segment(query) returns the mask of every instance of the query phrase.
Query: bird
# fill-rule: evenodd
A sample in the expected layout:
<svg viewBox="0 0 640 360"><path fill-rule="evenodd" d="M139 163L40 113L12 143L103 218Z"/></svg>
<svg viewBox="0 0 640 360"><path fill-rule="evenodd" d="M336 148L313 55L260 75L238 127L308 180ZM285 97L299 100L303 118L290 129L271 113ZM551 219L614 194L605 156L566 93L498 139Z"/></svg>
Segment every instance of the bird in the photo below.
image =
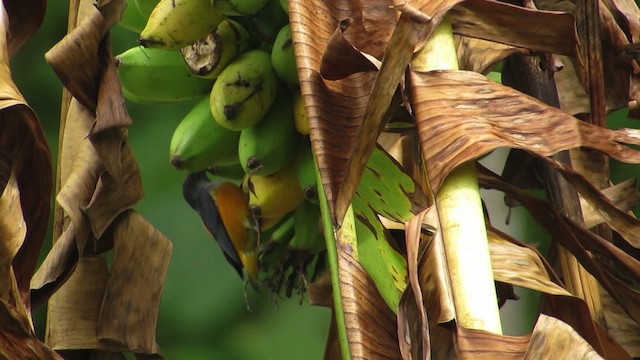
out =
<svg viewBox="0 0 640 360"><path fill-rule="evenodd" d="M183 195L186 201L200 216L205 227L217 242L221 248L226 259L243 279L243 267L247 272L249 280L253 286L257 289L259 267L257 249L259 237L259 227L256 219L249 210L248 197L240 187L228 181L220 180L211 181L204 171L188 174L183 183Z"/></svg>

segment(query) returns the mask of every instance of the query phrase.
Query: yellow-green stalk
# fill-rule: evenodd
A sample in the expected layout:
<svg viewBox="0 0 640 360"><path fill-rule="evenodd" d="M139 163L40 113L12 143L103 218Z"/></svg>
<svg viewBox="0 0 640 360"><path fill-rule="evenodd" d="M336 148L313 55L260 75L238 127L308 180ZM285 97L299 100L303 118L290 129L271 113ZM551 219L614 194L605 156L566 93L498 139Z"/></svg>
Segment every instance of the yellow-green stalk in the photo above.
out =
<svg viewBox="0 0 640 360"><path fill-rule="evenodd" d="M498 334L502 333L486 233L478 183L473 164L469 163L462 165L450 173L436 195L436 201L449 269L458 324L466 328L483 330ZM412 62L413 69L421 71L440 70L458 70L456 50L451 25L446 17L439 25L424 47L414 55Z"/></svg>

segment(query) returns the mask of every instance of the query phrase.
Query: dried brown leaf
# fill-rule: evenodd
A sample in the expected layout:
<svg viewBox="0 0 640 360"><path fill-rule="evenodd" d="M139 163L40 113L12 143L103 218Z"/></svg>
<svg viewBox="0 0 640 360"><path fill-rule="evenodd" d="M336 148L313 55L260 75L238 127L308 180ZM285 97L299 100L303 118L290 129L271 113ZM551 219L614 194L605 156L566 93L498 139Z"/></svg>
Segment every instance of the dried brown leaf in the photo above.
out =
<svg viewBox="0 0 640 360"><path fill-rule="evenodd" d="M602 359L602 357L574 330L567 324L557 319L544 315L540 315L532 333L524 359L546 359L553 358L564 359L568 358L581 359Z"/></svg>
<svg viewBox="0 0 640 360"><path fill-rule="evenodd" d="M335 311L332 307L331 322L330 320L329 330L325 347L323 359L326 360L341 360L342 356L341 352L340 345L335 317Z"/></svg>
<svg viewBox="0 0 640 360"><path fill-rule="evenodd" d="M112 350L121 350L154 354L158 352L155 335L160 298L172 249L171 241L154 228L140 215L131 210L124 213L114 224L114 253L110 276L106 288L97 329L97 335L100 340L110 344Z"/></svg>
<svg viewBox="0 0 640 360"><path fill-rule="evenodd" d="M513 336L499 335L480 330L468 329L458 326L456 330L456 334L455 339L458 351L458 359L503 360L522 359L525 353L530 337L529 335L521 336Z"/></svg>
<svg viewBox="0 0 640 360"><path fill-rule="evenodd" d="M613 300L609 294L601 291L600 298L606 321L606 333L610 336L628 352L628 355L634 358L640 356L640 339L638 335L640 332L640 325L630 318L621 306Z"/></svg>
<svg viewBox="0 0 640 360"><path fill-rule="evenodd" d="M115 154L122 156L117 162L122 170L119 176L108 171L102 173L98 180L95 191L90 201L83 209L90 221L94 236L99 239L104 232L117 216L127 209L133 207L143 196L142 185L139 168L132 151L127 142L128 137L125 131L121 137L117 137L113 139L114 148L117 147Z"/></svg>
<svg viewBox="0 0 640 360"><path fill-rule="evenodd" d="M339 80L359 72L376 71L379 69L380 61L373 57L358 50L346 39L345 34L349 29L349 25L354 21L350 18L346 18L340 22L340 26L335 31L329 40L323 53L320 66L320 74L322 78L329 80Z"/></svg>
<svg viewBox="0 0 640 360"><path fill-rule="evenodd" d="M31 280L31 299L33 307L37 307L49 298L54 291L70 276L78 261L78 249L76 245L75 233L73 224L70 224L63 232L60 237L54 243L51 249L38 269Z"/></svg>
<svg viewBox="0 0 640 360"><path fill-rule="evenodd" d="M509 193L530 212L534 219L548 231L554 240L571 252L585 269L595 277L598 281L627 312L636 322L640 321L640 293L630 287L628 280L623 281L615 274L607 269L606 262L616 263L616 271L623 273L638 283L639 277L640 262L611 243L584 228L559 212L548 204L488 174L488 170L483 169L479 175L480 182L485 186ZM607 261L600 261L592 254L597 254Z"/></svg>
<svg viewBox="0 0 640 360"><path fill-rule="evenodd" d="M12 266L13 259L23 244L26 234L26 225L22 216L22 209L20 203L20 193L13 172L9 179L0 198L0 214L4 214L0 219L0 238L2 238L2 242L0 242L0 299L13 303L18 299L14 299L10 296L15 290L15 281Z"/></svg>
<svg viewBox="0 0 640 360"><path fill-rule="evenodd" d="M421 146L432 188L437 191L446 175L455 167L462 163L479 157L500 146L523 148L543 156L551 155L562 150L583 146L600 150L621 161L635 163L640 162L640 152L624 146L620 143L640 144L640 133L629 129L614 131L601 128L582 122L559 110L510 88L491 82L481 75L473 72L459 71L411 72L417 124L421 141Z"/></svg>
<svg viewBox="0 0 640 360"><path fill-rule="evenodd" d="M98 103L99 95L101 91L109 98L111 91L115 91L115 66L104 66L112 60L109 42L102 41L111 26L117 23L127 3L122 0L111 0L100 9L93 7L85 7L86 14L73 30L45 54L46 61L51 66L66 88L76 99L92 113L95 113ZM124 104L115 100L109 104L124 108ZM126 110L121 109L115 113L126 114ZM113 73L103 75L104 68ZM108 89L100 89L106 85Z"/></svg>
<svg viewBox="0 0 640 360"><path fill-rule="evenodd" d="M46 7L46 0L7 0L4 4L10 20L8 32L11 36L8 40L8 48L9 56L12 56L26 40L34 34L40 26L44 18Z"/></svg>
<svg viewBox="0 0 640 360"><path fill-rule="evenodd" d="M294 43L301 91L309 121L311 139L329 205L333 208L339 187L345 177L349 159L353 150L359 129L375 77L373 73L357 73L342 79L334 81L323 79L320 74L321 60L330 39L344 19L350 18L349 30L343 33L346 41L359 51L381 59L396 22L397 13L391 1L382 0L370 1L336 1L314 0L307 2L292 2L289 7L293 42Z"/></svg>
<svg viewBox="0 0 640 360"><path fill-rule="evenodd" d="M409 14L402 14L389 42L381 68L378 73L372 88L353 152L349 156L346 173L337 197L334 210L335 222L340 223L362 178L362 174L367 164L369 158L376 145L378 136L386 124L384 116L392 101L393 95L400 82L413 55L413 50L426 29L423 19L416 19Z"/></svg>
<svg viewBox="0 0 640 360"><path fill-rule="evenodd" d="M552 281L549 272L552 271L549 265L545 263L541 255L532 248L518 243L512 238L496 229L491 229L488 233L490 242L489 244L494 280L554 295L572 296L571 294L556 282Z"/></svg>
<svg viewBox="0 0 640 360"><path fill-rule="evenodd" d="M96 335L99 316L108 276L108 269L104 257L86 256L80 259L74 272L64 284L51 296L48 305L47 330L45 340L47 344L56 350L67 349L108 349L107 345L100 342Z"/></svg>
<svg viewBox="0 0 640 360"><path fill-rule="evenodd" d="M602 194L617 208L624 212L629 212L635 207L639 199L639 195L636 185L636 179L628 179L628 180L601 190ZM604 219L599 215L599 211L582 198L581 199L581 204L583 217L586 228L590 228L604 222ZM630 212L629 215L633 215Z"/></svg>
<svg viewBox="0 0 640 360"><path fill-rule="evenodd" d="M454 35L457 50L459 66L460 70L467 70L485 74L489 72L497 63L513 53L528 53L528 50L521 48L480 39L458 35Z"/></svg>
<svg viewBox="0 0 640 360"><path fill-rule="evenodd" d="M5 359L27 359L50 360L62 360L63 358L40 341L36 337L31 328L31 325L23 315L16 312L14 306L10 305L4 300L0 298L0 345L0 358Z"/></svg>
<svg viewBox="0 0 640 360"><path fill-rule="evenodd" d="M49 214L49 205L52 188L52 174L50 153L44 132L35 114L28 106L13 82L9 67L9 53L16 50L36 29L42 20L45 4L37 1L18 2L12 1L5 6L12 8L11 18L6 15L4 2L0 9L0 109L2 116L0 123L0 157L3 163L2 170L7 172L0 175L0 187L4 190L5 182L13 172L20 194L21 216L26 224L26 237L21 242L20 250L12 258L14 275L24 304L28 307L29 282L35 269L47 229ZM16 31L16 39L8 39L7 29L10 25L10 31ZM19 19L25 22L21 24L14 24ZM10 210L19 212L18 207Z"/></svg>
<svg viewBox="0 0 640 360"><path fill-rule="evenodd" d="M454 32L458 34L543 52L574 56L578 54L578 43L573 14L535 10L491 0L467 0L452 8L449 12Z"/></svg>
<svg viewBox="0 0 640 360"><path fill-rule="evenodd" d="M590 111L590 100L585 90L582 86L577 76L575 68L570 58L561 56L560 58L563 64L563 69L554 74L554 79L556 86L561 109L567 113L572 115L585 114Z"/></svg>

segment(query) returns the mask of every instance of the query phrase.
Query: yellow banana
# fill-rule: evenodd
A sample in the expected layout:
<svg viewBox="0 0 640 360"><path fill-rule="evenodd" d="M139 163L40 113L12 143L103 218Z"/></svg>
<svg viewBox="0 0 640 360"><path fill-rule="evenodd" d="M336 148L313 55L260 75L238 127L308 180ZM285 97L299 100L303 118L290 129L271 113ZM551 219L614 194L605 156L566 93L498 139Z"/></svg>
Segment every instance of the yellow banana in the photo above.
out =
<svg viewBox="0 0 640 360"><path fill-rule="evenodd" d="M243 189L249 193L249 206L262 222L263 229L266 229L265 224L273 225L286 214L293 210L304 200L304 196L298 182L296 170L293 162L292 162L279 171L269 176L250 175L246 175L243 181Z"/></svg>
<svg viewBox="0 0 640 360"><path fill-rule="evenodd" d="M210 102L213 116L223 127L238 131L255 124L260 121L273 102L276 95L277 79L271 67L270 55L264 51L255 49L246 52L229 64L218 77L211 91Z"/></svg>
<svg viewBox="0 0 640 360"><path fill-rule="evenodd" d="M304 101L299 89L294 90L293 101L294 103L293 108L293 112L295 124L297 130L300 134L305 135L309 135L310 130L309 129L308 119L305 110Z"/></svg>
<svg viewBox="0 0 640 360"><path fill-rule="evenodd" d="M170 149L170 160L173 166L181 170L187 170L191 172L198 172L214 165L230 165L239 163L236 149L238 145L239 134L221 127L212 117L209 105L208 98L204 96L189 112L178 125L171 140Z"/></svg>
<svg viewBox="0 0 640 360"><path fill-rule="evenodd" d="M292 112L292 99L288 91L281 91L263 119L256 124L241 131L238 147L238 155L242 166L245 172L257 175L270 175L281 169L293 160L298 148L300 136L295 129Z"/></svg>
<svg viewBox="0 0 640 360"><path fill-rule="evenodd" d="M186 67L178 50L146 49L139 47L134 47L115 57L115 61L124 97L134 102L146 104L173 102L197 98L207 94L213 85L213 80L202 79L192 75Z"/></svg>
<svg viewBox="0 0 640 360"><path fill-rule="evenodd" d="M145 47L155 47L169 49L178 49L194 43L208 34L215 30L218 25L225 17L220 10L211 4L211 0L161 0L151 12L146 26L141 33L139 39L139 43Z"/></svg>
<svg viewBox="0 0 640 360"><path fill-rule="evenodd" d="M195 43L191 45L184 47L180 50L185 62L193 74L201 77L213 79L217 78L227 65L250 47L251 39L247 30L240 24L230 19L224 19L218 26L215 32L209 34Z"/></svg>

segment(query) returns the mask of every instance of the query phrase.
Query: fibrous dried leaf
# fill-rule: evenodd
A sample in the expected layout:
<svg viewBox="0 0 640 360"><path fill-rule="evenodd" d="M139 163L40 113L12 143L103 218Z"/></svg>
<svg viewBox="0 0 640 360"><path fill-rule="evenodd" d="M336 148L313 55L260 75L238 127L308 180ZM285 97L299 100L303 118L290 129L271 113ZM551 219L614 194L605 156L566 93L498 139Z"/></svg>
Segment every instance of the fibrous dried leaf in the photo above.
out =
<svg viewBox="0 0 640 360"><path fill-rule="evenodd" d="M456 334L455 339L458 351L458 359L503 360L511 360L522 359L524 355L530 339L530 335L520 336L513 336L499 335L480 330L468 329L458 326L456 330Z"/></svg>
<svg viewBox="0 0 640 360"><path fill-rule="evenodd" d="M602 190L601 189L602 194L618 209L625 212L631 211L636 205L638 203L639 195L636 185L636 179L630 179ZM605 220L599 215L599 211L582 198L581 199L581 204L583 217L586 228L590 228L603 222Z"/></svg>
<svg viewBox="0 0 640 360"><path fill-rule="evenodd" d="M567 324L557 319L544 315L540 315L532 333L524 359L542 359L553 358L564 359L568 358L583 359L603 359L594 350L587 341L581 337Z"/></svg>
<svg viewBox="0 0 640 360"><path fill-rule="evenodd" d="M29 301L28 296L30 279L35 269L47 229L49 214L49 205L52 188L52 174L50 153L44 132L35 114L28 106L13 82L9 66L9 54L16 50L37 28L41 21L44 11L44 3L39 1L6 1L0 8L0 110L2 114L0 124L0 158L3 164L1 168L4 173L0 175L0 188L4 188L9 177L13 172L20 194L21 216L26 224L26 236L22 241L20 249L12 258L12 266L23 303L28 307ZM5 6L12 9L10 16L5 11ZM15 38L9 35L8 31L16 31ZM14 208L10 211L20 213L20 209ZM24 22L20 24L16 23L20 18Z"/></svg>
<svg viewBox="0 0 640 360"><path fill-rule="evenodd" d="M114 224L114 255L110 274L100 312L99 322L97 328L97 338L110 344L112 349L116 349L153 354L158 352L155 335L160 298L173 245L166 237L147 222L142 216L131 210L124 213Z"/></svg>
<svg viewBox="0 0 640 360"><path fill-rule="evenodd" d="M301 91L309 121L311 139L329 205L333 208L339 188L348 170L348 163L354 147L373 83L375 79L375 73L356 73L340 80L323 79L320 73L322 59L332 55L324 53L329 41L344 19L350 18L348 30L343 32L344 37L354 49L380 59L385 51L387 42L395 26L397 13L391 1L380 0L363 2L359 1L335 1L316 0L308 2L292 2L289 9L292 32Z"/></svg>
<svg viewBox="0 0 640 360"><path fill-rule="evenodd" d="M0 358L7 359L28 359L51 360L62 360L62 357L39 341L32 331L30 323L23 315L16 312L14 306L7 303L4 299L0 299L0 345Z"/></svg>
<svg viewBox="0 0 640 360"><path fill-rule="evenodd" d="M640 152L624 146L620 143L640 144L640 137L637 131L628 129L615 131L597 127L580 121L558 109L546 105L533 98L507 87L494 83L477 73L461 71L446 71L420 72L412 71L414 104L422 149L431 183L434 190L439 188L445 176L455 167L462 163L479 157L500 146L523 148L540 155L547 156L566 149L583 146L600 150L619 160L632 163L640 163Z"/></svg>
<svg viewBox="0 0 640 360"><path fill-rule="evenodd" d="M45 342L55 350L66 349L107 349L109 348L98 340L96 333L101 306L108 277L108 269L104 257L86 256L80 259L74 272L64 284L53 295L49 300L47 324L47 331L45 337Z"/></svg>
<svg viewBox="0 0 640 360"><path fill-rule="evenodd" d="M20 203L20 194L14 174L12 172L9 180L4 189L4 191L0 197L0 214L4 214L0 217L0 238L3 240L0 243L0 299L12 303L20 300L11 297L17 292L12 266L13 259L23 244L26 234L26 225L22 216L22 209Z"/></svg>
<svg viewBox="0 0 640 360"><path fill-rule="evenodd" d="M541 11L513 5L508 3L489 0L467 0L452 8L449 13L454 33L536 51L574 56L578 53L578 44L574 18L572 14L568 13Z"/></svg>

